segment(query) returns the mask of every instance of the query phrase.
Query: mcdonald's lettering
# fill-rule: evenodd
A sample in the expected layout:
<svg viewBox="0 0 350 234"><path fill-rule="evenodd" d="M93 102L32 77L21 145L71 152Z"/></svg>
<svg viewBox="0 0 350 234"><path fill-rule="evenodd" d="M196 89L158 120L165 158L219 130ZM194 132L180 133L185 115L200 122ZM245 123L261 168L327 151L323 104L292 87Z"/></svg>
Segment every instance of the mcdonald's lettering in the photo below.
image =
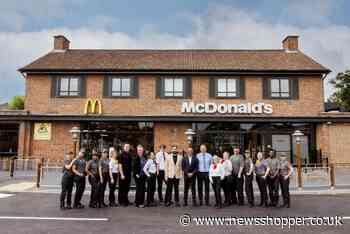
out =
<svg viewBox="0 0 350 234"><path fill-rule="evenodd" d="M101 101L98 99L88 99L86 102L84 112L86 114L102 114L102 108Z"/></svg>

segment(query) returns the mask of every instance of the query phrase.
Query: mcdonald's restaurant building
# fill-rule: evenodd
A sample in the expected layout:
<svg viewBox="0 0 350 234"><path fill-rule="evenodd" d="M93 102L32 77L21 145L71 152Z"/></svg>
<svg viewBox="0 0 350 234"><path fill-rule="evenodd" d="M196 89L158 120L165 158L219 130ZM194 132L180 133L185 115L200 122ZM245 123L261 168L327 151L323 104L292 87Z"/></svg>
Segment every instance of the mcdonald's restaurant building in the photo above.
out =
<svg viewBox="0 0 350 234"><path fill-rule="evenodd" d="M281 49L265 50L122 50L71 49L69 41L63 36L54 36L54 49L18 71L23 74L26 87L25 114L11 117L12 121L18 121L20 125L18 141L18 156L23 157L43 157L53 159L62 159L65 152L72 150L73 145L70 131L74 126L80 129L79 147L103 149L112 146L120 148L123 143L128 142L134 147L138 144L144 145L147 150L158 150L160 144L170 145L177 144L180 150L187 148L188 140L185 132L189 129L194 130L193 145L197 148L200 143L206 143L210 152L219 152L237 146L243 150L264 151L271 147L279 153L286 152L294 164L296 142L292 134L299 129L303 134L301 146L303 162L308 163L320 162L325 159L341 163L350 161L350 113L332 113L324 111L324 78L330 71L299 50L298 36L288 36L283 40ZM0 120L5 122L6 116L1 116Z"/></svg>

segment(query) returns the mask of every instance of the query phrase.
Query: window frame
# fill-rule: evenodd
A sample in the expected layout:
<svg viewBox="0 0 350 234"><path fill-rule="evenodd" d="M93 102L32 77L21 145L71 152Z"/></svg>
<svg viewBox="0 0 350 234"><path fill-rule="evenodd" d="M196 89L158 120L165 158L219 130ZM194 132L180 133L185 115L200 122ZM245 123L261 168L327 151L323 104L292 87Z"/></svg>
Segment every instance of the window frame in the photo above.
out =
<svg viewBox="0 0 350 234"><path fill-rule="evenodd" d="M215 98L222 99L236 99L241 98L240 95L241 91L240 90L240 78L238 77L217 77L219 78L215 78ZM228 94L233 92L227 91L228 85L229 80L234 80L235 82L235 95L233 96L229 96ZM226 92L219 92L219 80L221 80L224 79L226 84ZM219 93L223 93L227 95L225 96L220 96Z"/></svg>
<svg viewBox="0 0 350 234"><path fill-rule="evenodd" d="M163 99L181 99L185 98L186 86L186 77L184 76L177 76L173 77L169 76L164 76L166 77L161 77L161 89L160 91L162 100ZM165 80L167 80L168 79L172 79L173 84L172 89L172 91L167 91L174 94L171 96L166 95L165 84ZM177 79L181 79L182 81L182 91L176 91L174 90L175 86L175 80ZM174 96L175 92L180 92L183 94L180 96Z"/></svg>
<svg viewBox="0 0 350 234"><path fill-rule="evenodd" d="M83 77L79 75L59 75L61 76L56 76L54 80L51 81L54 82L55 82L54 93L53 97L56 98L81 98L83 97L82 82ZM70 89L71 79L77 79L77 91L71 91ZM64 79L68 79L68 90L66 91L62 91L61 88L62 80ZM73 92L75 92L78 94L76 95L68 95ZM67 94L65 95L60 94L63 92L67 92Z"/></svg>
<svg viewBox="0 0 350 234"><path fill-rule="evenodd" d="M133 82L131 77L125 77L119 76L121 77L115 76L117 77L111 77L110 84L110 88L109 86L110 92L110 96L113 97L119 97L117 98L124 97L131 97L132 95L132 82ZM113 88L113 84L114 80L119 80L119 85L120 89L118 91L114 91ZM123 80L128 80L129 84L128 83L129 89L126 91L124 91L123 88ZM119 93L119 95L112 95L115 93ZM123 93L127 93L129 95L123 95Z"/></svg>
<svg viewBox="0 0 350 234"><path fill-rule="evenodd" d="M121 99L138 98L139 92L138 82L138 78L136 76L124 75L106 75L103 81L102 89L103 97L104 98ZM122 82L122 79L129 79L130 81L129 95L125 96L119 95L111 95L113 94L113 79L120 79L120 82ZM122 85L119 87L122 89ZM119 91L114 91L114 92L118 92ZM122 95L122 90L121 92Z"/></svg>
<svg viewBox="0 0 350 234"><path fill-rule="evenodd" d="M269 94L268 92L269 98L274 99L292 99L292 88L291 79L287 77L273 77L269 79L269 84L268 82L269 88ZM288 96L282 96L283 93L287 93L287 92L282 92L281 87L282 89L281 81L283 80L287 80L288 82L288 92ZM278 92L273 92L272 89L272 81L274 80L278 80ZM280 95L278 96L273 96L273 93L276 93Z"/></svg>

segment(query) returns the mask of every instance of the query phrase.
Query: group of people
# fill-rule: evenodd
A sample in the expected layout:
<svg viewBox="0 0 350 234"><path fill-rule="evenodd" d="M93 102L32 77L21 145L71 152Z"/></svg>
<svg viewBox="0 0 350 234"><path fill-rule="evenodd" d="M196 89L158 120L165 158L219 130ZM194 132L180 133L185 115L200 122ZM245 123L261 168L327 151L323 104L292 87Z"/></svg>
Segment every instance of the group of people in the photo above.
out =
<svg viewBox="0 0 350 234"><path fill-rule="evenodd" d="M279 187L281 188L283 201L282 207L290 207L289 182L293 169L284 152L278 158L272 149L266 156L261 152L257 152L257 159L253 160L248 150L242 155L238 147L234 147L232 156L227 150L220 155L211 155L203 143L200 147L200 152L195 154L193 148L189 147L180 153L176 146L172 146L171 151L167 153L165 145L161 145L158 153L151 152L147 153L142 145L137 146L135 155L131 152L129 144L124 144L123 149L119 154L114 148L103 150L101 157L96 150L92 150L92 159L86 162L84 158L84 151L80 150L75 159L71 151L64 162L62 181L62 190L60 198L60 209L84 208L81 201L85 188L86 176L91 186L91 191L89 207L98 208L110 206L114 207L119 205L126 206L134 204L129 200L130 183L133 175L136 187L134 205L140 208L163 204L168 207L173 205L180 206L179 191L180 178L184 179L183 207L188 205L188 195L191 190L193 206L210 205L210 183L215 195L215 207L219 208L236 204L240 206L244 205L244 189L249 207L254 207L253 180L255 176L260 193L260 206L277 206L279 202ZM108 206L105 202L105 191L108 183L109 187ZM72 190L75 183L75 195L73 205L71 207ZM156 189L158 193L158 203L154 202ZM116 200L115 193L118 183L118 203ZM163 184L166 185L165 197L163 197ZM224 201L222 201L222 190L224 194ZM197 200L197 188L198 190L198 203ZM174 194L174 203L172 198Z"/></svg>

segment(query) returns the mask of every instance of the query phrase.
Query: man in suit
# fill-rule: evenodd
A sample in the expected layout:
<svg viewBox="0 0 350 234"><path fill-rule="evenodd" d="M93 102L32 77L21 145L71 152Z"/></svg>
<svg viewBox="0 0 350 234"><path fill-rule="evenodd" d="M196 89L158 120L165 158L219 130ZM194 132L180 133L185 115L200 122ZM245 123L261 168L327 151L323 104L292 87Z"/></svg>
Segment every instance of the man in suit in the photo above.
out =
<svg viewBox="0 0 350 234"><path fill-rule="evenodd" d="M196 199L196 178L198 170L198 161L197 157L193 154L193 147L188 147L186 157L183 158L182 163L182 169L184 173L184 206L188 206L188 193L190 188L191 188L192 198L192 202L193 206L197 206Z"/></svg>
<svg viewBox="0 0 350 234"><path fill-rule="evenodd" d="M175 204L176 206L180 206L179 201L179 182L182 175L182 155L178 154L176 146L173 146L172 149L171 153L167 155L165 162L164 168L165 174L165 180L167 184L165 200L165 206L169 207L172 203L172 191L174 187L175 193Z"/></svg>

